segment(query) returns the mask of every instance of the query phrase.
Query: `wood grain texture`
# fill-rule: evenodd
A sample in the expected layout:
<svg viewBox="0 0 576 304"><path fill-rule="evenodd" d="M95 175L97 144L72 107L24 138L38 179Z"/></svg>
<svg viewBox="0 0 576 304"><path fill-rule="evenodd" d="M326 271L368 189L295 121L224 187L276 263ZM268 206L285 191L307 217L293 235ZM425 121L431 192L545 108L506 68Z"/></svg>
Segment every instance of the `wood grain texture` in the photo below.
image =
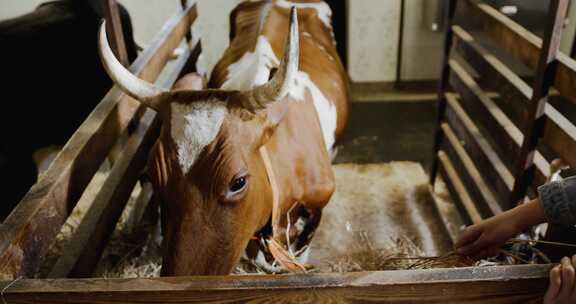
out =
<svg viewBox="0 0 576 304"><path fill-rule="evenodd" d="M486 136L490 137L498 147L502 153L501 157L508 170L514 170L516 163L516 157L518 154L524 137L519 129L488 95L487 93L482 90L478 84L466 70L457 62L453 60L449 63L454 71L451 76L451 84L460 94L461 102L460 104L465 110L468 115L474 118L477 124L481 125L487 132ZM534 183L534 187L545 183L550 173L548 161L544 158L540 152L536 151L535 158L535 162L537 169ZM508 188L513 182L513 178L507 177Z"/></svg>
<svg viewBox="0 0 576 304"><path fill-rule="evenodd" d="M279 275L245 276L173 277L148 279L93 279L23 280L16 281L4 291L4 299L10 303L194 303L407 303L539 303L546 287L549 265L526 265L494 267L365 272L338 274ZM0 282L1 289L11 282Z"/></svg>
<svg viewBox="0 0 576 304"><path fill-rule="evenodd" d="M453 30L455 37L455 50L478 74L480 84L485 84L499 93L502 100L510 106L515 112L515 117L510 117L513 122L518 126L522 126L527 121L527 114L526 107L532 95L532 89L525 81L492 53L481 45L471 34L459 26L454 26Z"/></svg>
<svg viewBox="0 0 576 304"><path fill-rule="evenodd" d="M455 47L459 54L480 74L480 78L489 83L491 87L496 88L500 94L501 100L517 111L518 115L517 123L514 123L512 118L506 115L491 98L479 98L478 102L464 103L467 109L486 129L490 131L490 135L504 153L503 157L509 170L513 170L515 166L515 160L524 137L519 128L527 121L527 105L532 95L532 88L493 54L483 47L467 32L459 26L453 26L456 39ZM533 188L542 184L546 181L550 173L548 161L537 150L534 161L538 170L534 181ZM554 110L548 103L546 111L546 116Z"/></svg>
<svg viewBox="0 0 576 304"><path fill-rule="evenodd" d="M547 104L545 108L545 112L547 119L542 140L549 147L560 157L568 163L571 167L576 168L576 126L572 123L563 115L551 105Z"/></svg>
<svg viewBox="0 0 576 304"><path fill-rule="evenodd" d="M62 224L119 135L123 133L138 109L139 105L121 93L118 88L113 88L103 99L71 138L45 174L31 189L8 217L0 229L0 277L5 278L21 276L33 276L49 245L59 231ZM131 71L146 81L154 81L171 55L172 51L180 42L196 17L196 7L192 6L176 15L169 20L152 44L131 66ZM119 105L124 105L121 111Z"/></svg>
<svg viewBox="0 0 576 304"><path fill-rule="evenodd" d="M546 125L545 107L548 102L548 96L553 84L555 78L558 65L558 56L567 11L569 4L569 0L550 0L548 13L541 50L538 57L538 63L535 74L535 78L532 87L533 92L530 101L527 105L528 120L521 128L524 138L518 156L517 166L513 172L515 179L514 185L510 199L510 204L520 204L526 196L528 190L534 179L535 171L534 156Z"/></svg>
<svg viewBox="0 0 576 304"><path fill-rule="evenodd" d="M450 120L452 126L459 135L466 142L465 146L478 167L482 170L485 178L491 181L493 191L498 199L501 206L505 209L510 207L506 204L514 182L513 177L507 167L494 150L477 127L475 126L470 117L478 117L483 114L488 116L488 118L492 118L491 113L480 113L472 111L473 115L468 115L457 103L454 98L451 98L452 102L451 113L456 114L446 118ZM468 109L483 110L496 107L490 98L485 94L474 80L456 61L452 60L450 64L452 71L451 83L454 88L461 96L462 103L468 105ZM489 131L489 135L493 137L500 137L499 140L511 140L505 132L493 133ZM484 125L488 130L498 126L491 123ZM485 108L481 106L488 104Z"/></svg>
<svg viewBox="0 0 576 304"><path fill-rule="evenodd" d="M128 57L126 47L124 34L120 17L119 12L118 5L116 0L103 0L102 3L104 16L107 22L106 23L108 37L110 37L110 43L113 51L115 55L118 60L122 65L127 66L128 64Z"/></svg>
<svg viewBox="0 0 576 304"><path fill-rule="evenodd" d="M469 193L479 205L477 205L484 218L490 217L503 211L492 191L492 187L490 187L484 179L488 176L483 173L485 168L478 168L474 161L466 151L465 146L472 146L465 143L461 138L459 138L449 123L456 123L461 123L455 116L457 111L453 109L454 105L448 99L449 105L447 113L448 123L443 123L442 128L449 144L446 150L459 174L466 185ZM469 137L464 138L469 139Z"/></svg>
<svg viewBox="0 0 576 304"><path fill-rule="evenodd" d="M160 124L156 112L150 109L146 109L136 128L130 135L120 154L120 158L115 162L108 177L96 195L87 213L79 224L68 246L63 249L63 254L58 260L48 276L52 278L71 277L88 277L92 274L124 208L135 185L144 169L149 151L158 136ZM180 71L189 59L191 52L189 49L180 56L172 69L167 74L171 75L158 84L163 87L171 87Z"/></svg>
<svg viewBox="0 0 576 304"><path fill-rule="evenodd" d="M538 65L540 50L542 46L542 39L521 26L489 5L476 0L467 0L463 2L470 8L473 15L478 17L481 24L485 32L501 47L509 53L532 69L536 70ZM564 96L576 103L576 70L576 61L562 53L557 54L558 65L553 86Z"/></svg>
<svg viewBox="0 0 576 304"><path fill-rule="evenodd" d="M443 50L442 55L442 70L437 95L438 99L436 113L436 129L434 135L432 158L432 163L430 167L429 182L433 186L435 181L439 164L438 163L437 154L443 140L443 136L441 128L441 125L444 119L445 110L446 106L445 93L449 85L450 68L449 67L450 54L452 49L453 41L452 23L453 23L457 7L457 0L448 0L445 17L446 30L444 34Z"/></svg>
<svg viewBox="0 0 576 304"><path fill-rule="evenodd" d="M459 176L455 167L445 151L440 150L438 154L439 168L439 172L442 177L451 196L464 221L469 225L478 223L482 220L482 216L470 195L464 183Z"/></svg>

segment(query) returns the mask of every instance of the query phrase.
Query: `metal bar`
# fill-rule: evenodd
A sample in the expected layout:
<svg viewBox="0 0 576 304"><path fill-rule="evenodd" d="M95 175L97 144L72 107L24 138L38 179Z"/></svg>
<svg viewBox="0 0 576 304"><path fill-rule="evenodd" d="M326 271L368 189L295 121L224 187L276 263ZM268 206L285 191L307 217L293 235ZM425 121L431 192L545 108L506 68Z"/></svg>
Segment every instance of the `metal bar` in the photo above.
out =
<svg viewBox="0 0 576 304"><path fill-rule="evenodd" d="M523 127L524 138L516 166L515 177L515 182L510 199L511 206L515 205L525 197L527 190L533 179L535 170L534 161L534 155L540 138L542 137L546 121L544 108L547 103L549 91L554 82L558 64L557 57L559 50L563 28L569 0L554 0L550 2L549 12L546 29L538 65L536 72L536 78L533 84L533 94L528 107L528 120Z"/></svg>
<svg viewBox="0 0 576 304"><path fill-rule="evenodd" d="M434 185L438 169L438 158L437 153L440 147L443 137L441 126L443 121L446 108L445 92L448 85L450 69L448 65L453 38L452 25L456 10L456 0L449 0L446 9L445 20L446 28L444 40L444 47L442 61L442 72L439 84L438 91L437 118L436 116L436 128L434 137L433 148L432 164L430 168L429 184Z"/></svg>

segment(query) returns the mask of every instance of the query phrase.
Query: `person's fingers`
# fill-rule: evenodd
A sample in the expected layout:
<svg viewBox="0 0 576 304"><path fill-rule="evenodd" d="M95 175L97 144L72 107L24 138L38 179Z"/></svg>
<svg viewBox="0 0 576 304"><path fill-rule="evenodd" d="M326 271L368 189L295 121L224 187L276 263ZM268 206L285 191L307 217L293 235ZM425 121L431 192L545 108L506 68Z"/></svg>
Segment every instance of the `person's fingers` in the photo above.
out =
<svg viewBox="0 0 576 304"><path fill-rule="evenodd" d="M489 248L488 247L492 245L489 241L485 236L484 234L481 234L475 241L462 247L457 249L457 253L461 255L478 256L484 257L486 256L488 252L483 251Z"/></svg>
<svg viewBox="0 0 576 304"><path fill-rule="evenodd" d="M558 296L560 290L561 284L561 265L556 265L558 266L553 267L550 272L550 279L548 289L544 297L544 304L549 304L556 303L556 299Z"/></svg>
<svg viewBox="0 0 576 304"><path fill-rule="evenodd" d="M562 268L561 273L561 280L562 280L560 292L559 297L568 299L571 296L574 285L575 270L573 265L571 259L567 257L563 257L561 261Z"/></svg>
<svg viewBox="0 0 576 304"><path fill-rule="evenodd" d="M576 273L575 275L574 282L572 287L571 296L572 298L576 298ZM576 255L573 255L571 259L572 264L575 270L575 274L576 272Z"/></svg>
<svg viewBox="0 0 576 304"><path fill-rule="evenodd" d="M482 231L478 226L473 225L466 228L458 240L455 245L455 248L458 249L467 245L470 243L472 243L481 235Z"/></svg>

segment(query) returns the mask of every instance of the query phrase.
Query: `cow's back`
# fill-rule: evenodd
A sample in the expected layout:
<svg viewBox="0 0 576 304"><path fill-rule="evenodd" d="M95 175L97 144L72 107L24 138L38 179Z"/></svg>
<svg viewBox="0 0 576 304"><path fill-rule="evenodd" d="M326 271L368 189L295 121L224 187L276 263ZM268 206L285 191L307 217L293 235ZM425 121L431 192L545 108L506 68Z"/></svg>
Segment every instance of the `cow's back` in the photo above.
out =
<svg viewBox="0 0 576 304"><path fill-rule="evenodd" d="M337 53L330 23L331 12L328 5L321 1L296 1L273 0L255 2L247 1L240 4L232 12L230 20L231 26L230 45L212 72L209 87L239 90L248 90L269 80L272 68L277 66L280 58L282 58L289 25L289 7L294 5L298 8L300 40L300 65L295 87L290 94L293 99L304 100L314 103L327 148L330 151L343 132L348 118L348 88L346 74Z"/></svg>

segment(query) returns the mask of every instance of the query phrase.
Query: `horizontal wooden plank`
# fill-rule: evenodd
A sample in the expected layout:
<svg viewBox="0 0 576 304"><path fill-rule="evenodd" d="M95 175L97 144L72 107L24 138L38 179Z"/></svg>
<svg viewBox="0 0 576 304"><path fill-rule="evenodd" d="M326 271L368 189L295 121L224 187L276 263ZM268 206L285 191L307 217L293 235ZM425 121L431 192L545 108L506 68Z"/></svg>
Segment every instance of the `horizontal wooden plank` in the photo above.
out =
<svg viewBox="0 0 576 304"><path fill-rule="evenodd" d="M497 91L500 95L500 99L508 105L508 107L514 110L515 117L510 117L516 126L523 126L527 118L527 105L532 95L532 88L519 76L515 73L506 65L474 39L472 35L459 26L453 26L453 30L455 37L455 49L462 58L478 73L480 82Z"/></svg>
<svg viewBox="0 0 576 304"><path fill-rule="evenodd" d="M545 113L548 119L547 119L543 138L543 142L548 146L560 157L568 163L571 167L576 168L576 126L573 124L564 116L551 105L547 104L545 108Z"/></svg>
<svg viewBox="0 0 576 304"><path fill-rule="evenodd" d="M445 200L438 194L435 189L439 183L435 180L434 186L429 185L429 191L437 213L440 217L443 228L450 241L452 247L456 243L459 235L459 228L465 225L459 213L453 213L451 208L447 208L445 205L448 203L453 203L449 200ZM441 180L441 176L436 176L436 178ZM445 185L443 181L441 182Z"/></svg>
<svg viewBox="0 0 576 304"><path fill-rule="evenodd" d="M63 250L64 254L59 258L49 275L50 278L75 277L90 277L103 251L126 204L134 186L143 171L147 159L148 153L157 137L159 129L159 121L155 111L147 109L139 122L135 130L131 132L126 144L120 152L120 157L114 164L108 177L97 193L87 213L79 224L71 240ZM175 75L179 75L182 68L187 63L191 53L189 49L177 59L178 60L168 72L168 76L160 85L169 88L176 80Z"/></svg>
<svg viewBox="0 0 576 304"><path fill-rule="evenodd" d="M463 146L460 140L448 123L443 123L441 126L446 138L446 146L445 151L450 158L461 179L466 186L470 195L477 204L477 208L483 218L486 218L501 213L502 209L498 203L497 199L492 193L492 188L485 181L483 176Z"/></svg>
<svg viewBox="0 0 576 304"><path fill-rule="evenodd" d="M439 166L439 172L443 179L450 194L464 221L468 224L474 224L482 221L482 217L468 191L466 187L458 175L454 166L446 154L446 152L441 150L438 154Z"/></svg>
<svg viewBox="0 0 576 304"><path fill-rule="evenodd" d="M42 178L32 188L0 227L0 277L33 276L49 245L59 231L69 212L118 137L125 130L139 107L138 103L132 102L117 88L113 88L104 98L74 134ZM195 5L179 13L169 20L148 49L131 66L131 71L147 81L154 81L171 55L172 51L180 42L197 16Z"/></svg>
<svg viewBox="0 0 576 304"><path fill-rule="evenodd" d="M0 283L5 301L12 304L37 303L226 303L368 303L376 302L403 303L539 303L547 286L547 279L550 265L510 266L416 270L321 274L287 275L183 277L174 277L143 279L92 279L22 280Z"/></svg>
<svg viewBox="0 0 576 304"><path fill-rule="evenodd" d="M542 40L537 36L524 28L488 4L475 0L466 0L474 15L478 16L485 32L502 48L535 71L538 64L540 50L542 45ZM554 83L554 87L564 96L576 103L576 70L576 61L562 53L558 53L558 66Z"/></svg>
<svg viewBox="0 0 576 304"><path fill-rule="evenodd" d="M465 141L465 147L475 161L478 167L484 172L485 178L492 182L492 187L501 205L505 208L511 190L513 186L514 180L512 175L509 169L490 145L473 121L470 116L478 118L479 113L477 112L469 116L452 95L445 96L450 106L445 115L461 139ZM485 110L492 107L483 107L483 104L488 104L493 103L491 99L487 97L474 80L457 62L451 60L450 65L452 72L451 83L456 91L460 93L462 102L467 105L469 109L474 107L479 110ZM506 132L496 133L489 132L491 136L501 141L504 140L510 141L511 139ZM491 131L498 126L488 124L483 126ZM491 113L486 113L487 118L495 118ZM507 116L499 117L500 120L507 119ZM503 114L501 111L497 114Z"/></svg>
<svg viewBox="0 0 576 304"><path fill-rule="evenodd" d="M87 214L79 225L69 245L64 249L65 254L57 263L50 277L65 277L69 274L74 277L85 277L91 275L93 268L96 264L104 247L108 240L123 209L134 185L139 177L146 162L148 153L158 133L158 124L155 111L147 110L137 129L131 136L126 146L122 151L121 157L115 163L108 177L97 194Z"/></svg>
<svg viewBox="0 0 576 304"><path fill-rule="evenodd" d="M451 60L449 63L453 73L451 73L451 84L460 94L460 104L465 111L470 116L474 117L475 121L487 131L489 136L502 151L501 157L504 164L509 171L509 175L502 171L501 173L507 186L511 188L513 181L510 171L514 169L515 156L519 154L519 148L523 140L523 135L518 128L495 103L490 96L483 91L478 84L466 70L456 60ZM538 186L545 181L549 175L549 164L539 151L535 156L535 163L537 167L535 182Z"/></svg>
<svg viewBox="0 0 576 304"><path fill-rule="evenodd" d="M453 87L460 96L462 106L466 112L475 118L482 127L486 129L489 136L501 148L505 160L508 164L509 169L514 168L514 157L519 151L519 146L523 139L522 133L506 115L482 89L469 73L456 60L450 60L450 66L453 72L450 80Z"/></svg>

